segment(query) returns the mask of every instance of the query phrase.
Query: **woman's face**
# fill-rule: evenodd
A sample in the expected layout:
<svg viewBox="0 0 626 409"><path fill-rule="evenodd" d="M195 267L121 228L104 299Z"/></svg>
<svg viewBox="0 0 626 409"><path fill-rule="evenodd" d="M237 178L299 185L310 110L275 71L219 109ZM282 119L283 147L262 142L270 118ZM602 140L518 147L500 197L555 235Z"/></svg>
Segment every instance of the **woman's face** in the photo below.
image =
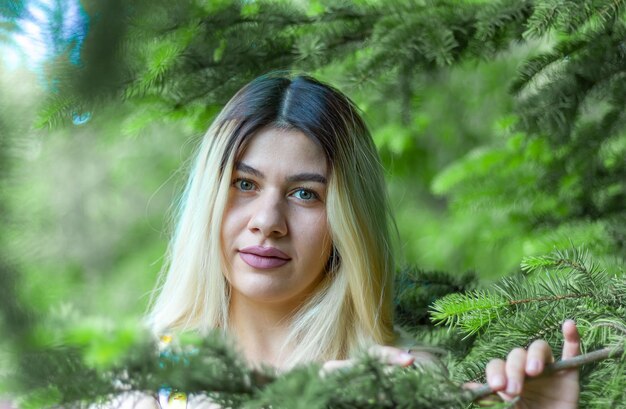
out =
<svg viewBox="0 0 626 409"><path fill-rule="evenodd" d="M328 174L326 159L321 147L297 130L286 131L273 128L264 128L253 136L233 170L233 176L221 231L221 241L227 264L227 278L231 286L232 297L243 297L255 302L289 304L298 305L318 284L331 251L331 242L325 208Z"/></svg>

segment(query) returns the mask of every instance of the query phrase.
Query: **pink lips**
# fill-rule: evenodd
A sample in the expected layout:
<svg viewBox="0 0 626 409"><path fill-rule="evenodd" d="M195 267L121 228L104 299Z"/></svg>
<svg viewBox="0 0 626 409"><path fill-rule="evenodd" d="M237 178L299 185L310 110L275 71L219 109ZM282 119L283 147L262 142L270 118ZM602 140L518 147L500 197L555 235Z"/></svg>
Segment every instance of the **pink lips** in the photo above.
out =
<svg viewBox="0 0 626 409"><path fill-rule="evenodd" d="M239 254L243 261L254 268L261 269L270 269L279 267L291 260L289 256L277 249L272 247L251 246L239 250Z"/></svg>

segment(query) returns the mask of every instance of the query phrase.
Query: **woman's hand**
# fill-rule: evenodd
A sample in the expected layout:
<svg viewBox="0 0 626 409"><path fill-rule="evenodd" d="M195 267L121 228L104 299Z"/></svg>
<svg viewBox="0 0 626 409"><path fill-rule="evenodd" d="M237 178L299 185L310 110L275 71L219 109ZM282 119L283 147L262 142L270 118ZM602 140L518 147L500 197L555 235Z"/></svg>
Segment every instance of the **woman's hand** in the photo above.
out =
<svg viewBox="0 0 626 409"><path fill-rule="evenodd" d="M486 368L487 384L503 398L506 402L518 398L517 408L530 409L573 409L578 407L579 387L579 374L577 369L556 372L547 376L535 379L525 379L529 377L535 377L542 373L546 364L554 361L551 349L547 342L543 340L537 340L532 343L527 350L520 348L516 348L509 353L506 360L496 359L490 361ZM562 359L567 359L580 354L580 338L574 321L568 320L563 323L562 329L564 338Z"/></svg>
<svg viewBox="0 0 626 409"><path fill-rule="evenodd" d="M406 367L412 365L416 359L415 356L404 350L395 347L389 346L376 345L369 348L368 353L372 356L376 357L384 364ZM353 366L357 361L353 359L347 360L332 360L324 363L320 371L320 375L323 376L335 370Z"/></svg>

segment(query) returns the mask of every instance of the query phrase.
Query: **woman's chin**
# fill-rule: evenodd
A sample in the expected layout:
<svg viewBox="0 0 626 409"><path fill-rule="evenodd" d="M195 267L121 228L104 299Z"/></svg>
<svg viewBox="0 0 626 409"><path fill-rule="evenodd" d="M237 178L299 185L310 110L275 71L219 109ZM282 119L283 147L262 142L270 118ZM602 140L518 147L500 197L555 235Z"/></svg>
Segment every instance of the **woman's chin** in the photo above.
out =
<svg viewBox="0 0 626 409"><path fill-rule="evenodd" d="M265 288L257 286L253 288L243 288L239 289L238 293L249 302L252 302L260 304L272 305L276 305L289 302L299 298L297 295L290 291L286 291L285 289L281 289L270 287Z"/></svg>

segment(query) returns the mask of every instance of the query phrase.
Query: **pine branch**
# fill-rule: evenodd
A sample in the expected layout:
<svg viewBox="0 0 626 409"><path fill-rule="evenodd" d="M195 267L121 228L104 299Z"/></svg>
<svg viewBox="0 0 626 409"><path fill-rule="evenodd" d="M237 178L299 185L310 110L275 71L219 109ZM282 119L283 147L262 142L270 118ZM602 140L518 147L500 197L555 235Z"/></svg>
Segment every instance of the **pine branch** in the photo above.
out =
<svg viewBox="0 0 626 409"><path fill-rule="evenodd" d="M517 25L521 26L525 23L532 8L532 2L527 0L503 0L496 2L489 2L477 13L476 32L475 39L481 42L492 41L500 35L506 30Z"/></svg>
<svg viewBox="0 0 626 409"><path fill-rule="evenodd" d="M500 316L506 308L529 304L548 303L554 303L570 299L592 298L593 292L577 292L559 293L559 290L567 289L567 283L548 276L545 280L534 283L536 288L542 287L553 294L549 295L536 295L528 297L519 297L521 292L531 293L535 291L523 288L519 282L505 279L501 281L501 285L496 287L502 295L496 294L491 291L477 290L463 294L450 294L435 301L430 308L432 321L437 325L442 324L450 327L459 326L469 335L474 334Z"/></svg>
<svg viewBox="0 0 626 409"><path fill-rule="evenodd" d="M525 257L522 261L520 266L523 271L529 274L539 271L549 271L549 269L561 270L568 268L586 276L598 275L598 267L590 259L588 251L581 249L573 248L569 250L560 250L558 249L547 255L529 257Z"/></svg>
<svg viewBox="0 0 626 409"><path fill-rule="evenodd" d="M508 305L512 306L520 304L534 303L541 302L554 302L572 298L583 298L590 297L592 294L563 294L565 295L551 296L547 296L530 298L517 300L512 300L508 301Z"/></svg>
<svg viewBox="0 0 626 409"><path fill-rule="evenodd" d="M575 53L582 50L589 45L590 39L586 38L579 39L570 39L564 40L555 46L551 52L541 54L526 61L518 71L518 78L513 81L509 88L512 93L519 93L530 85L532 81L537 79L540 74L549 75L546 71L550 68L553 68L549 73L553 73L558 67L562 67L565 58L569 58Z"/></svg>
<svg viewBox="0 0 626 409"><path fill-rule="evenodd" d="M431 320L436 324L444 324L450 327L460 325L469 336L477 332L496 317L500 310L510 305L509 301L498 295L484 291L476 290L465 294L450 294L436 301L431 307Z"/></svg>
<svg viewBox="0 0 626 409"><path fill-rule="evenodd" d="M557 21L559 13L559 10L565 7L563 0L558 1L544 2L539 2L539 4L535 5L532 16L528 19L528 27L524 35L527 38L538 38L545 34L548 30L554 26Z"/></svg>

